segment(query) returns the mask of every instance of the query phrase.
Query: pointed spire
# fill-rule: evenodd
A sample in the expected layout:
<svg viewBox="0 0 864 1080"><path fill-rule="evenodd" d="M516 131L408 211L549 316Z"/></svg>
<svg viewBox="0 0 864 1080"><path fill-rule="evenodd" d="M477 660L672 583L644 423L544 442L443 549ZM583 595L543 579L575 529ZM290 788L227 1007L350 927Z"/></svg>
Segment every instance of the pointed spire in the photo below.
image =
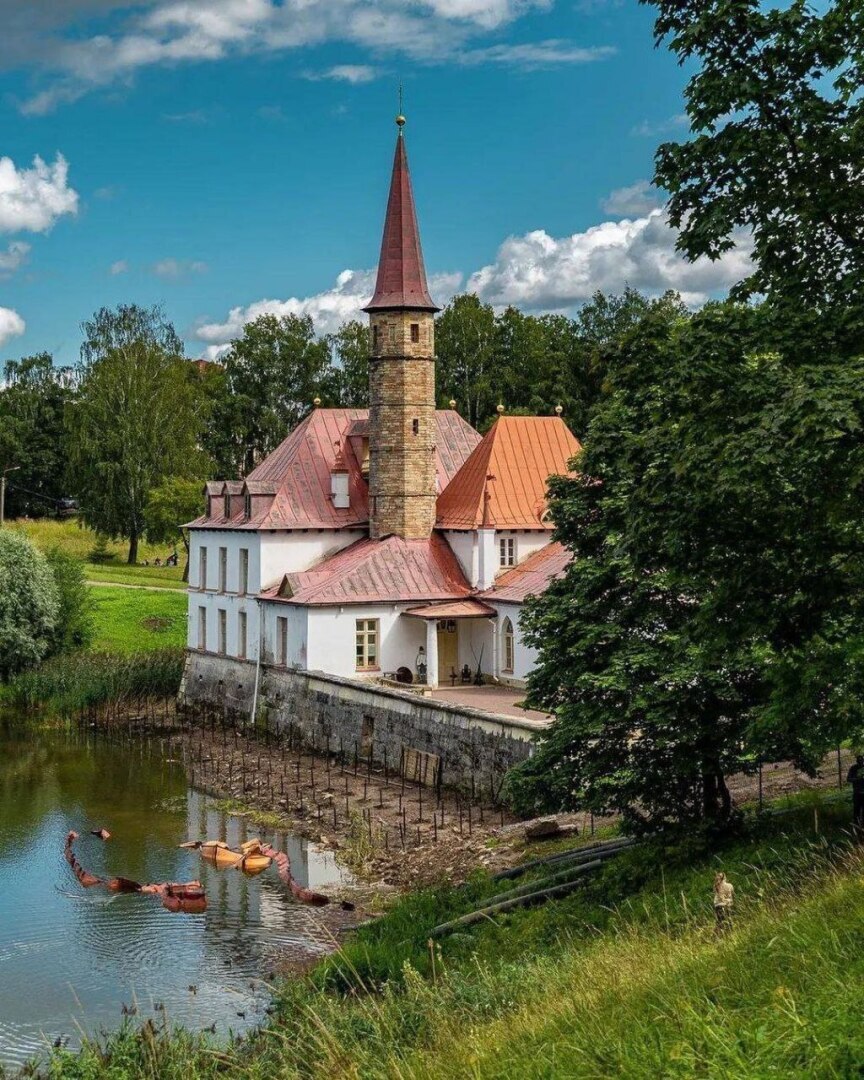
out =
<svg viewBox="0 0 864 1080"><path fill-rule="evenodd" d="M403 132L405 120L401 113L397 118L398 134L388 203L374 296L364 310L368 312L395 309L408 309L433 312L440 310L431 299L428 289Z"/></svg>

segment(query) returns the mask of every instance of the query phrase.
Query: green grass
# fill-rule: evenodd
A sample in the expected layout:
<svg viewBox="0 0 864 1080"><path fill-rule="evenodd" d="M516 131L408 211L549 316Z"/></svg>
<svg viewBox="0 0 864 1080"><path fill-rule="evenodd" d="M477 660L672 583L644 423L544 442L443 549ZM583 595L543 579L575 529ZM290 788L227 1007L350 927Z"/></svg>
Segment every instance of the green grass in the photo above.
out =
<svg viewBox="0 0 864 1080"><path fill-rule="evenodd" d="M251 1078L398 1078L402 1080L542 1080L691 1078L846 1077L859 1075L864 1059L864 898L862 853L848 842L849 806L825 803L815 832L811 808L753 826L753 832L710 852L701 842L665 849L656 845L629 852L605 867L588 888L558 903L511 914L428 946L428 931L438 922L471 909L500 887L480 874L463 889L433 889L407 897L381 920L361 931L307 979L283 984L272 1024L255 1038L230 1047L218 1047L191 1033L142 1032L129 1026L102 1046L54 1058L56 1077ZM715 938L711 902L712 873L721 866L736 886L736 918L731 933Z"/></svg>
<svg viewBox="0 0 864 1080"><path fill-rule="evenodd" d="M187 604L185 593L176 592L160 592L93 585L92 592L95 601L94 624L94 639L90 648L97 652L133 653L173 646L182 647L186 644Z"/></svg>
<svg viewBox="0 0 864 1080"><path fill-rule="evenodd" d="M88 562L87 558L96 543L96 535L90 530L81 526L77 519L10 521L9 528L25 533L43 552L58 547L84 562L87 580L121 584L146 585L162 588L186 589L182 580L184 552L179 544L180 565L176 567L158 567L151 565L156 558L164 560L170 552L168 544L153 545L142 542L139 547L139 565L131 566L126 562L128 547L124 542L109 541L107 550L110 556L110 561L97 565ZM141 565L146 560L151 566Z"/></svg>

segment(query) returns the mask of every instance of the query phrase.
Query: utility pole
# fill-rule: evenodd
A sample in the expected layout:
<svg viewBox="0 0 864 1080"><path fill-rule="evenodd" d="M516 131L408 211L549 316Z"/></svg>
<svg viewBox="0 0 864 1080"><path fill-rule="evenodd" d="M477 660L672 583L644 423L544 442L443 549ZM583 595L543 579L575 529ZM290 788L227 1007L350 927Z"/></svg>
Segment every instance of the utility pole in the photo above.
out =
<svg viewBox="0 0 864 1080"><path fill-rule="evenodd" d="M20 469L20 466L9 466L2 470L2 474L0 474L0 528L3 527L5 520L5 501L7 478L7 473Z"/></svg>

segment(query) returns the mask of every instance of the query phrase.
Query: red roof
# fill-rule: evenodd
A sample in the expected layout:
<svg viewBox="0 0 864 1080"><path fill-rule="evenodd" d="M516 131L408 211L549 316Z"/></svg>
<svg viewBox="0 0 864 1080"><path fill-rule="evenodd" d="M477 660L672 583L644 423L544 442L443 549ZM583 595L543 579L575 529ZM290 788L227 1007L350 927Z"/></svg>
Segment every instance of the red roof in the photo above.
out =
<svg viewBox="0 0 864 1080"><path fill-rule="evenodd" d="M263 592L262 598L305 605L325 605L387 603L427 600L462 599L472 592L450 547L440 536L434 535L427 540L405 540L394 535L380 540L364 539L329 557L310 570L286 574L280 586Z"/></svg>
<svg viewBox="0 0 864 1080"><path fill-rule="evenodd" d="M549 476L569 473L571 459L581 450L580 444L559 417L500 416L439 498L437 504L438 528L469 529L480 527L484 519L484 495L488 484L488 520L498 528L552 529L552 523L546 519L546 493Z"/></svg>
<svg viewBox="0 0 864 1080"><path fill-rule="evenodd" d="M434 312L440 310L431 299L428 289L404 139L400 129L397 142L374 296L364 310L368 312L391 309L410 309Z"/></svg>
<svg viewBox="0 0 864 1080"><path fill-rule="evenodd" d="M550 581L562 575L572 559L572 553L559 542L554 542L536 552L520 564L499 576L492 587L479 595L489 600L507 601L522 603L528 596L543 594Z"/></svg>
<svg viewBox="0 0 864 1080"><path fill-rule="evenodd" d="M465 618L493 618L497 616L496 610L479 600L472 598L462 600L444 601L406 610L403 614L430 620Z"/></svg>
<svg viewBox="0 0 864 1080"><path fill-rule="evenodd" d="M244 517L242 504L230 519L224 518L222 500L217 498L212 503L213 517L199 517L191 526L200 528L263 529L336 528L358 527L368 523L368 484L362 473L362 432L368 425L368 411L358 409L315 409L247 478L245 486L253 494L272 497L260 499L262 506L255 506L250 520ZM480 441L480 435L454 410L436 412L436 464L439 490L443 491ZM349 477L349 508L335 508L331 496L331 472L336 465L344 465ZM207 489L210 495L219 495L225 487L222 482L208 482Z"/></svg>

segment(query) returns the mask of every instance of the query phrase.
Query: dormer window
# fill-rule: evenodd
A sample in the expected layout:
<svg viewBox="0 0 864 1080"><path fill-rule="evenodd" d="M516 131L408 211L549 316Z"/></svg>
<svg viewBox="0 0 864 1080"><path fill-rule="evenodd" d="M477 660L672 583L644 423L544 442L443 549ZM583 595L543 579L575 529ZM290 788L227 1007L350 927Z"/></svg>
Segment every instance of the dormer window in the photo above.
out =
<svg viewBox="0 0 864 1080"><path fill-rule="evenodd" d="M334 508L341 509L346 509L350 506L349 483L349 475L347 471L335 470L331 472L331 497Z"/></svg>
<svg viewBox="0 0 864 1080"><path fill-rule="evenodd" d="M230 494L226 492L224 496L224 500L223 504L224 510L224 518L229 519L231 515L231 505Z"/></svg>
<svg viewBox="0 0 864 1080"><path fill-rule="evenodd" d="M252 515L252 500L250 492L246 492L244 496L244 515L247 520L251 519Z"/></svg>

